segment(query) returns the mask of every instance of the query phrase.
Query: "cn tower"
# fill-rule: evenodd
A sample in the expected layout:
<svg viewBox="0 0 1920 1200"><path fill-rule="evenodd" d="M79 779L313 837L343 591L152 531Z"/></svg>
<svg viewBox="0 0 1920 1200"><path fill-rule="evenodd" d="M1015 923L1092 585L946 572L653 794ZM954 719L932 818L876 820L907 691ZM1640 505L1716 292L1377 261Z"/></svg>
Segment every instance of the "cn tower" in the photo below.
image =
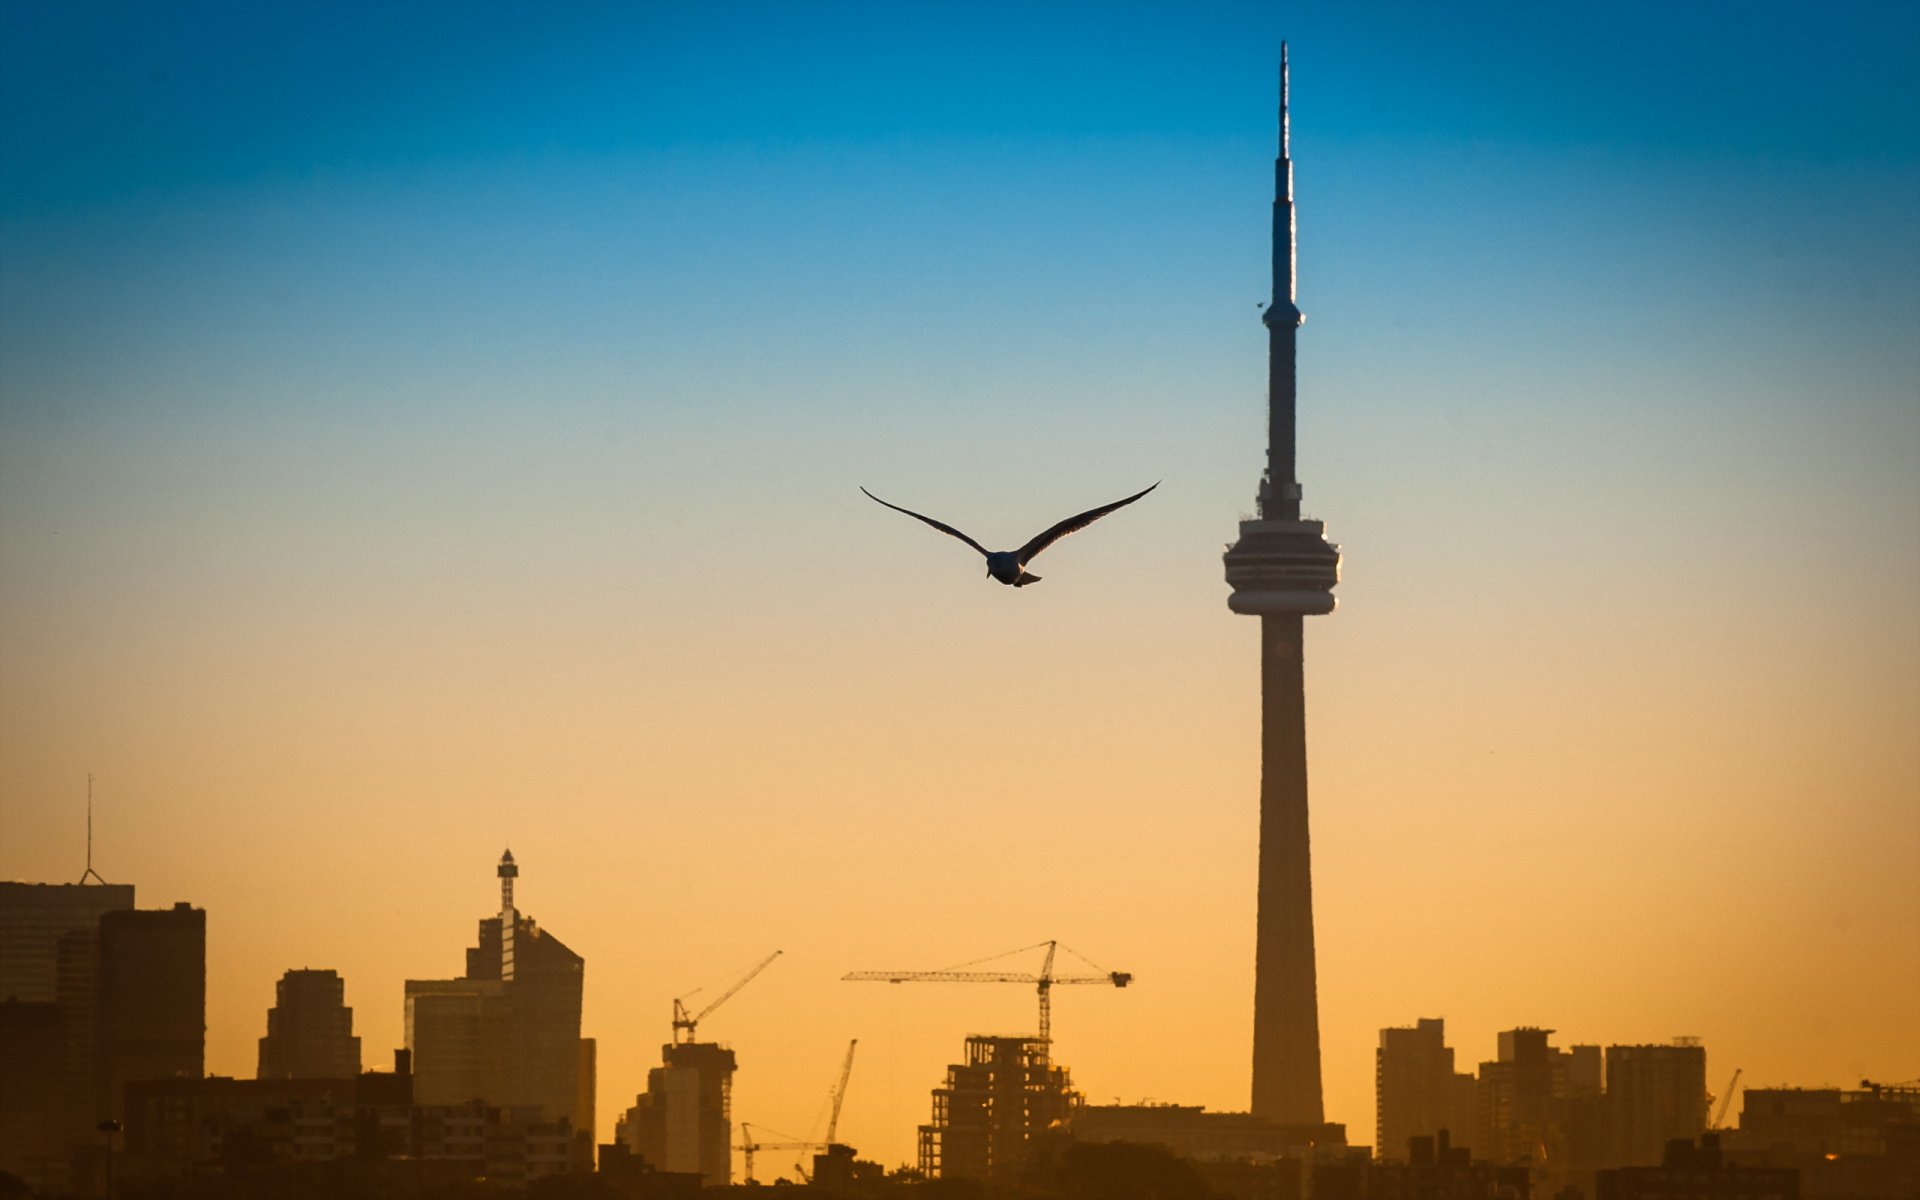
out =
<svg viewBox="0 0 1920 1200"><path fill-rule="evenodd" d="M1323 522L1301 519L1301 490L1295 463L1296 333L1304 318L1295 303L1295 231L1289 146L1287 50L1283 42L1272 242L1272 298L1262 318L1268 331L1268 462L1258 493L1256 519L1240 522L1238 539L1224 555L1231 611L1259 617L1261 629L1262 763L1251 1112L1288 1125L1319 1125L1323 1119L1309 836L1302 618L1332 612L1339 567L1339 550L1325 539Z"/></svg>

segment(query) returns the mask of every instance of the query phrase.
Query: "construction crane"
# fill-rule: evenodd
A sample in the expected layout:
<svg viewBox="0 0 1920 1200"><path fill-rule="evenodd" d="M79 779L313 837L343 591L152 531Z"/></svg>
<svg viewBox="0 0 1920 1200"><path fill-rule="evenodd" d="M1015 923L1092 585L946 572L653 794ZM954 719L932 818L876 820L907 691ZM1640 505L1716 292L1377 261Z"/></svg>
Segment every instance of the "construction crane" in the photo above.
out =
<svg viewBox="0 0 1920 1200"><path fill-rule="evenodd" d="M1743 1072L1743 1068L1737 1068L1730 1079L1717 1111L1709 1124L1709 1130L1721 1130L1724 1126L1724 1122L1734 1095L1737 1083Z"/></svg>
<svg viewBox="0 0 1920 1200"><path fill-rule="evenodd" d="M1131 973L1105 970L1071 949L1051 940L940 971L856 971L843 976L843 981L990 983L1023 983L1036 985L1038 995L1039 1019L1039 1040L1050 1047L1050 991L1053 986L1063 984L1108 985L1123 989L1133 980ZM1044 946L1047 954L1038 974L969 971L962 968L1034 950ZM1062 947L1103 973L1092 975L1054 975L1053 970L1056 950Z"/></svg>
<svg viewBox="0 0 1920 1200"><path fill-rule="evenodd" d="M686 1043L694 1040L698 1022L728 1000L782 954L781 950L776 950L756 965L717 998L697 1013L689 1015L685 1001L698 993L699 989L673 1001L672 1042L676 1045L681 1044L683 1030Z"/></svg>
<svg viewBox="0 0 1920 1200"><path fill-rule="evenodd" d="M816 1142L793 1140L773 1142L760 1142L755 1140L750 1123L741 1122L742 1143L734 1147L743 1153L746 1184L754 1184L754 1155L757 1151L770 1150L803 1150L818 1149L821 1144Z"/></svg>
<svg viewBox="0 0 1920 1200"><path fill-rule="evenodd" d="M758 1142L753 1138L751 1124L742 1121L742 1143L736 1147L743 1154L746 1183L754 1182L753 1154L763 1150L812 1150L818 1152L836 1144L837 1126L849 1080L858 1039L851 1039L837 1082L830 1093L831 1111L824 1141L816 1141L792 1139L778 1142ZM796 1163L796 1171L805 1179L806 1171Z"/></svg>
<svg viewBox="0 0 1920 1200"><path fill-rule="evenodd" d="M858 1038L850 1040L839 1078L831 1094L831 1111L825 1137L825 1145L835 1145L838 1123L854 1059Z"/></svg>

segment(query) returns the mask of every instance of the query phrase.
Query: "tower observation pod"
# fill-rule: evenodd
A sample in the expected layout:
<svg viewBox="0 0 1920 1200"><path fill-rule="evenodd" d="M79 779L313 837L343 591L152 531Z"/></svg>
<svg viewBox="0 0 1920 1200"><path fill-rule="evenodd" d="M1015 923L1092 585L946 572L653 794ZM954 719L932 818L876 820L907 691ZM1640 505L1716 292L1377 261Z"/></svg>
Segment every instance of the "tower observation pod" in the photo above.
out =
<svg viewBox="0 0 1920 1200"><path fill-rule="evenodd" d="M1304 318L1295 303L1295 231L1289 120L1289 67L1283 42L1272 242L1272 298L1263 316L1269 339L1268 463L1259 488L1256 518L1239 524L1239 538L1224 554L1230 611L1261 619L1262 765L1254 1032L1251 1109L1254 1114L1291 1125L1308 1126L1323 1122L1308 820L1302 618L1332 612L1339 573L1339 549L1325 539L1322 521L1303 519L1295 459L1296 337Z"/></svg>

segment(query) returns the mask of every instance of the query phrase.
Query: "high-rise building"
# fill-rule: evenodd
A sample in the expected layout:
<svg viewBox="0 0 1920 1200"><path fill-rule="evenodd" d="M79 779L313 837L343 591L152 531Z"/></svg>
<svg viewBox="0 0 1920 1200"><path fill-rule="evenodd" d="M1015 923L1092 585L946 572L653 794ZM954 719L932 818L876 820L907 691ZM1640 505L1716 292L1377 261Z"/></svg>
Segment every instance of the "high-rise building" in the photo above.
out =
<svg viewBox="0 0 1920 1200"><path fill-rule="evenodd" d="M183 903L166 910L135 910L133 886L95 882L70 885L0 882L0 977L8 1067L0 1068L0 1167L51 1193L94 1187L100 1120L122 1118L126 1084L145 1079L199 1077L204 1063L205 1005L205 912ZM89 863L87 878L98 881Z"/></svg>
<svg viewBox="0 0 1920 1200"><path fill-rule="evenodd" d="M181 901L170 909L109 911L100 917L97 950L97 981L94 994L97 1030L98 1111L104 1118L124 1119L125 1087L129 1082L173 1078L198 1079L204 1072L205 1014L206 911Z"/></svg>
<svg viewBox="0 0 1920 1200"><path fill-rule="evenodd" d="M59 1171L67 1146L61 1107L64 1027L60 1006L52 1002L28 1002L0 999L0 1170L26 1182L36 1190L50 1192L49 1182Z"/></svg>
<svg viewBox="0 0 1920 1200"><path fill-rule="evenodd" d="M919 1168L930 1176L1002 1183L1019 1179L1031 1157L1033 1137L1042 1131L1069 1121L1081 1103L1081 1096L1073 1090L1068 1070L1051 1062L1048 1043L1041 1038L969 1036L966 1041L966 1062L949 1066L944 1083L932 1091L932 1120L919 1128Z"/></svg>
<svg viewBox="0 0 1920 1200"><path fill-rule="evenodd" d="M727 1186L731 1179L731 1082L738 1065L733 1050L713 1042L684 1042L662 1046L663 1065L649 1070L646 1090L617 1122L615 1139L657 1171L699 1175L704 1186Z"/></svg>
<svg viewBox="0 0 1920 1200"><path fill-rule="evenodd" d="M134 908L134 885L112 884L60 884L0 882L0 1001L49 1002L56 1000L59 938L71 932L95 930L103 913Z"/></svg>
<svg viewBox="0 0 1920 1200"><path fill-rule="evenodd" d="M1331 613L1338 576L1339 550L1325 539L1323 522L1303 518L1295 452L1296 332L1304 318L1295 303L1294 215L1288 105L1288 66L1283 43L1272 243L1272 298L1263 315L1269 342L1267 467L1258 490L1256 518L1239 524L1239 538L1224 555L1231 611L1260 617L1262 717L1258 908L1255 977L1252 1113L1295 1125L1319 1125L1323 1116L1310 858L1302 632L1304 616Z"/></svg>
<svg viewBox="0 0 1920 1200"><path fill-rule="evenodd" d="M457 1105L476 1100L502 1107L538 1107L549 1121L564 1118L589 1137L580 1103L593 1084L581 1074L593 1060L580 1035L584 959L514 906L513 887L519 871L509 850L496 869L501 889L501 915L480 921L477 945L466 950L466 975L456 980L406 981L406 1042L412 1053L415 1097L423 1105Z"/></svg>
<svg viewBox="0 0 1920 1200"><path fill-rule="evenodd" d="M298 969L286 971L276 985L276 1003L267 1013L267 1034L259 1040L258 1079L350 1079L360 1074L361 1040L352 1034L352 1009L344 1004L344 980L333 970Z"/></svg>
<svg viewBox="0 0 1920 1200"><path fill-rule="evenodd" d="M1661 1165L1669 1141L1697 1139L1706 1129L1707 1099L1705 1049L1695 1038L1681 1038L1668 1045L1614 1045L1606 1048L1605 1061L1607 1105L1610 1122L1610 1157L1615 1166L1650 1167Z"/></svg>
<svg viewBox="0 0 1920 1200"><path fill-rule="evenodd" d="M1477 1091L1477 1115L1474 1147L1487 1161L1503 1165L1525 1162L1544 1163L1550 1159L1553 1136L1555 1057L1560 1053L1547 1042L1553 1030L1523 1027L1498 1033L1498 1060L1480 1064Z"/></svg>
<svg viewBox="0 0 1920 1200"><path fill-rule="evenodd" d="M1376 1157L1384 1161L1408 1161L1410 1140L1415 1137L1436 1138L1441 1131L1447 1131L1451 1145L1464 1146L1475 1136L1474 1076L1454 1071L1454 1050L1445 1044L1444 1019L1421 1018L1410 1028L1382 1028L1376 1055Z"/></svg>

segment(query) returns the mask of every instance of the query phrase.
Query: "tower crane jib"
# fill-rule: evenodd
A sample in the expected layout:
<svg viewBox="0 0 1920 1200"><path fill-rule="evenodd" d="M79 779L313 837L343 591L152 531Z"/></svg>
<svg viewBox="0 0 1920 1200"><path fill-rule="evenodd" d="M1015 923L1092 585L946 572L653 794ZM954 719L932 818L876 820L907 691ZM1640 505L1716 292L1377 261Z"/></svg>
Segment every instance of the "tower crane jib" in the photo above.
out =
<svg viewBox="0 0 1920 1200"><path fill-rule="evenodd" d="M1002 958L1044 947L1047 951L1039 973L978 972L955 969L935 971L854 971L842 977L844 981L983 983L1021 983L1035 985L1038 997L1039 1039L1046 1046L1051 1046L1050 991L1056 985L1105 985L1123 989L1133 981L1132 973L1120 971L1107 971L1069 949L1073 953L1104 973L1080 975L1057 975L1053 973L1056 950L1062 948L1057 941L1052 940L992 957Z"/></svg>
<svg viewBox="0 0 1920 1200"><path fill-rule="evenodd" d="M672 1044L681 1044L683 1030L685 1035L684 1041L690 1043L694 1040L699 1021L709 1015L739 991L784 952L776 950L752 968L720 995L698 1012L689 1014L685 1002L700 990L673 1000L674 1010L672 1028Z"/></svg>

